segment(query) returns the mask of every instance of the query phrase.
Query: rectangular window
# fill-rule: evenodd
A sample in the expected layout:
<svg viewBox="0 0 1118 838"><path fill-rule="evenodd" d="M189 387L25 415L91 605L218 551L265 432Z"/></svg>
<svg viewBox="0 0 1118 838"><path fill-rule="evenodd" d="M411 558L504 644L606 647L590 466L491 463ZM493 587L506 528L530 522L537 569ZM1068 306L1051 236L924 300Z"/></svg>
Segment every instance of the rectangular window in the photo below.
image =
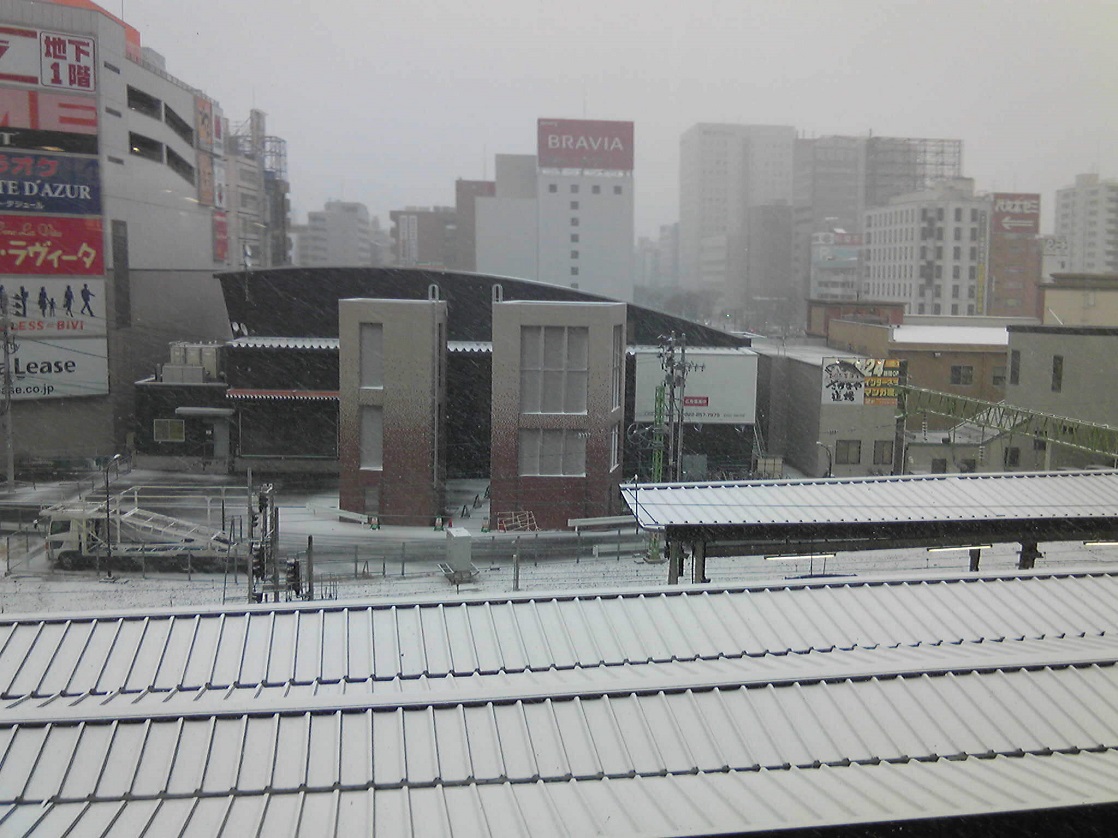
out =
<svg viewBox="0 0 1118 838"><path fill-rule="evenodd" d="M874 448L873 463L876 465L892 465L893 459L893 452L894 440L878 440L874 442Z"/></svg>
<svg viewBox="0 0 1118 838"><path fill-rule="evenodd" d="M185 420L177 419L155 419L153 422L153 441L157 443L181 443L185 442Z"/></svg>
<svg viewBox="0 0 1118 838"><path fill-rule="evenodd" d="M954 210L954 219L957 223L962 221L962 208L956 207Z"/></svg>
<svg viewBox="0 0 1118 838"><path fill-rule="evenodd" d="M1018 467L1020 463L1020 449L1017 447L1009 447L1005 449L1003 461L1006 468Z"/></svg>
<svg viewBox="0 0 1118 838"><path fill-rule="evenodd" d="M579 190L579 186L576 184L572 184L570 187L570 192L573 194L578 194Z"/></svg>
<svg viewBox="0 0 1118 838"><path fill-rule="evenodd" d="M130 132L129 135L129 141L130 151L132 155L137 156L156 162L162 163L164 159L163 154L163 144L157 141L139 134Z"/></svg>
<svg viewBox="0 0 1118 838"><path fill-rule="evenodd" d="M548 185L548 189L549 193L555 193L558 191L557 188L557 184L552 183Z"/></svg>
<svg viewBox="0 0 1118 838"><path fill-rule="evenodd" d="M519 475L524 476L583 476L585 472L585 432L567 429L523 429L519 430Z"/></svg>
<svg viewBox="0 0 1118 838"><path fill-rule="evenodd" d="M184 142L193 148L194 142L194 133L192 127L169 106L165 106L164 111L164 121Z"/></svg>
<svg viewBox="0 0 1118 838"><path fill-rule="evenodd" d="M952 258L956 260L961 260L961 247L955 246L953 249L953 253Z"/></svg>
<svg viewBox="0 0 1118 838"><path fill-rule="evenodd" d="M614 327L613 336L611 380L612 405L614 409L621 407L622 391L622 373L625 355L624 329L620 324Z"/></svg>
<svg viewBox="0 0 1118 838"><path fill-rule="evenodd" d="M579 243L580 237L578 233L570 233L570 239L571 243Z"/></svg>
<svg viewBox="0 0 1118 838"><path fill-rule="evenodd" d="M359 427L360 469L380 470L383 468L383 409L379 406L360 406L359 411Z"/></svg>
<svg viewBox="0 0 1118 838"><path fill-rule="evenodd" d="M579 267L571 267L570 270L570 274L573 276L578 276L580 272Z"/></svg>
<svg viewBox="0 0 1118 838"><path fill-rule="evenodd" d="M1054 355L1052 361L1052 368L1051 389L1054 393L1062 391L1062 384L1064 360L1062 355Z"/></svg>
<svg viewBox="0 0 1118 838"><path fill-rule="evenodd" d="M965 365L951 366L951 384L956 385L969 385L973 384L973 366Z"/></svg>
<svg viewBox="0 0 1118 838"><path fill-rule="evenodd" d="M574 250L570 251L570 258L576 261L579 257L579 251L577 250Z"/></svg>
<svg viewBox="0 0 1118 838"><path fill-rule="evenodd" d="M576 217L572 217L570 220L570 226L575 227L579 226L579 219Z"/></svg>
<svg viewBox="0 0 1118 838"><path fill-rule="evenodd" d="M588 366L588 327L555 327L523 326L521 332L521 413L585 414L587 410Z"/></svg>
<svg viewBox="0 0 1118 838"><path fill-rule="evenodd" d="M1011 350L1010 355L1009 385L1018 385L1020 381L1020 376L1021 354L1019 350Z"/></svg>
<svg viewBox="0 0 1118 838"><path fill-rule="evenodd" d="M592 194L600 194L601 188L599 185L593 185L592 188Z"/></svg>
<svg viewBox="0 0 1118 838"><path fill-rule="evenodd" d="M991 385L1000 387L1005 385L1006 381L1006 367L1003 365L993 367Z"/></svg>
<svg viewBox="0 0 1118 838"><path fill-rule="evenodd" d="M620 442L620 425L618 424L611 429L610 446L610 471L612 471L620 466L620 453L621 449Z"/></svg>
<svg viewBox="0 0 1118 838"><path fill-rule="evenodd" d="M161 100L129 85L127 91L127 104L129 109L156 119L162 119L162 104Z"/></svg>
<svg viewBox="0 0 1118 838"><path fill-rule="evenodd" d="M946 458L933 458L931 461L931 474L945 474L947 471L947 462Z"/></svg>
<svg viewBox="0 0 1118 838"><path fill-rule="evenodd" d="M379 323L361 323L360 327L359 370L359 386L363 388L383 388L383 325Z"/></svg>
<svg viewBox="0 0 1118 838"><path fill-rule="evenodd" d="M578 210L579 208L579 202L576 200L570 202L570 209L573 210Z"/></svg>
<svg viewBox="0 0 1118 838"><path fill-rule="evenodd" d="M861 459L861 440L837 440L835 446L835 463L842 465L850 465L859 464Z"/></svg>
<svg viewBox="0 0 1118 838"><path fill-rule="evenodd" d="M613 189L613 193L616 195L621 195L622 193L622 187L620 186L614 186Z"/></svg>
<svg viewBox="0 0 1118 838"><path fill-rule="evenodd" d="M194 167L169 147L165 149L167 166L173 170L191 185L195 185L195 172Z"/></svg>

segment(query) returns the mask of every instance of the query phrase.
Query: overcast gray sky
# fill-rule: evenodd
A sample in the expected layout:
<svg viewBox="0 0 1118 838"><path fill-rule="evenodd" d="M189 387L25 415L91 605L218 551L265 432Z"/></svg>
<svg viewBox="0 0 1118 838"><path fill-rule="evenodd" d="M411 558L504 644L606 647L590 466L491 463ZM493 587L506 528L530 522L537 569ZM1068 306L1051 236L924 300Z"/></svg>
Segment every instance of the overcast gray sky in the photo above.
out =
<svg viewBox="0 0 1118 838"><path fill-rule="evenodd" d="M636 124L637 230L645 235L678 218L678 136L695 122L788 124L808 135L835 133L960 138L965 141L964 169L985 190L1042 192L1046 230L1051 226L1053 191L1087 170L1118 178L1118 3L1113 0L845 0L686 0L425 0L421 3L325 0L310 4L288 0L103 0L104 7L139 29L144 44L165 55L168 72L217 99L232 122L242 121L254 105L267 113L269 132L287 139L292 205L299 218L333 198L362 201L387 224L387 210L408 205L453 204L453 180L491 175L494 153L534 153L537 117L633 120Z"/></svg>

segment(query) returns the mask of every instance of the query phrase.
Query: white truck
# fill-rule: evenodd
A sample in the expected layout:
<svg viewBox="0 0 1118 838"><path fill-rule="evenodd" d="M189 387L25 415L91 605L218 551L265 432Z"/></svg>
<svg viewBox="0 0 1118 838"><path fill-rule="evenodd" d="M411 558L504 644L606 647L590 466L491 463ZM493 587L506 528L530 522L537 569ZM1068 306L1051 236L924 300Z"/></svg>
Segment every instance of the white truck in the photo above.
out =
<svg viewBox="0 0 1118 838"><path fill-rule="evenodd" d="M100 565L103 569L110 556L114 567L180 571L193 570L218 570L233 566L234 559L239 555L236 544L224 531L136 507L124 508L112 502L106 515L106 502L85 500L64 503L44 508L39 515L39 524L45 531L47 557L52 566L65 569Z"/></svg>

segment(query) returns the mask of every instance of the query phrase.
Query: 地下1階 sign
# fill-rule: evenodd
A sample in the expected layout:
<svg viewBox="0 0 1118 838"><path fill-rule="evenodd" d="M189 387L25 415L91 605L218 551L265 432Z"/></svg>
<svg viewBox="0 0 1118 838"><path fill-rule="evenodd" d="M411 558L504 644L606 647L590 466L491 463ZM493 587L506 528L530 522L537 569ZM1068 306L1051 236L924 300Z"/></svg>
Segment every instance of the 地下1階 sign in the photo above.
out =
<svg viewBox="0 0 1118 838"><path fill-rule="evenodd" d="M86 36L5 26L0 29L0 82L8 82L92 93L96 91L96 45L93 38Z"/></svg>
<svg viewBox="0 0 1118 838"><path fill-rule="evenodd" d="M11 397L15 400L31 400L106 395L108 391L108 378L106 340L102 338L59 340L29 340L16 337L11 355Z"/></svg>
<svg viewBox="0 0 1118 838"><path fill-rule="evenodd" d="M25 275L65 275L104 276L103 231L101 217L86 218L5 215L0 217L0 274Z"/></svg>

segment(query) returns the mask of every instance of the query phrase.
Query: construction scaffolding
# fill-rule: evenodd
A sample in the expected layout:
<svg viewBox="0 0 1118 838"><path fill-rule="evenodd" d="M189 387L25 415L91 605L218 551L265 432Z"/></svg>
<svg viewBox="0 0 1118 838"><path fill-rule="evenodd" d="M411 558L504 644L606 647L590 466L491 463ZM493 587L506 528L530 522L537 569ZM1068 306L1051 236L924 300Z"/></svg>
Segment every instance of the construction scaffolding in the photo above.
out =
<svg viewBox="0 0 1118 838"><path fill-rule="evenodd" d="M869 137L866 146L866 207L882 206L894 197L926 188L938 181L962 176L963 140L915 138Z"/></svg>

